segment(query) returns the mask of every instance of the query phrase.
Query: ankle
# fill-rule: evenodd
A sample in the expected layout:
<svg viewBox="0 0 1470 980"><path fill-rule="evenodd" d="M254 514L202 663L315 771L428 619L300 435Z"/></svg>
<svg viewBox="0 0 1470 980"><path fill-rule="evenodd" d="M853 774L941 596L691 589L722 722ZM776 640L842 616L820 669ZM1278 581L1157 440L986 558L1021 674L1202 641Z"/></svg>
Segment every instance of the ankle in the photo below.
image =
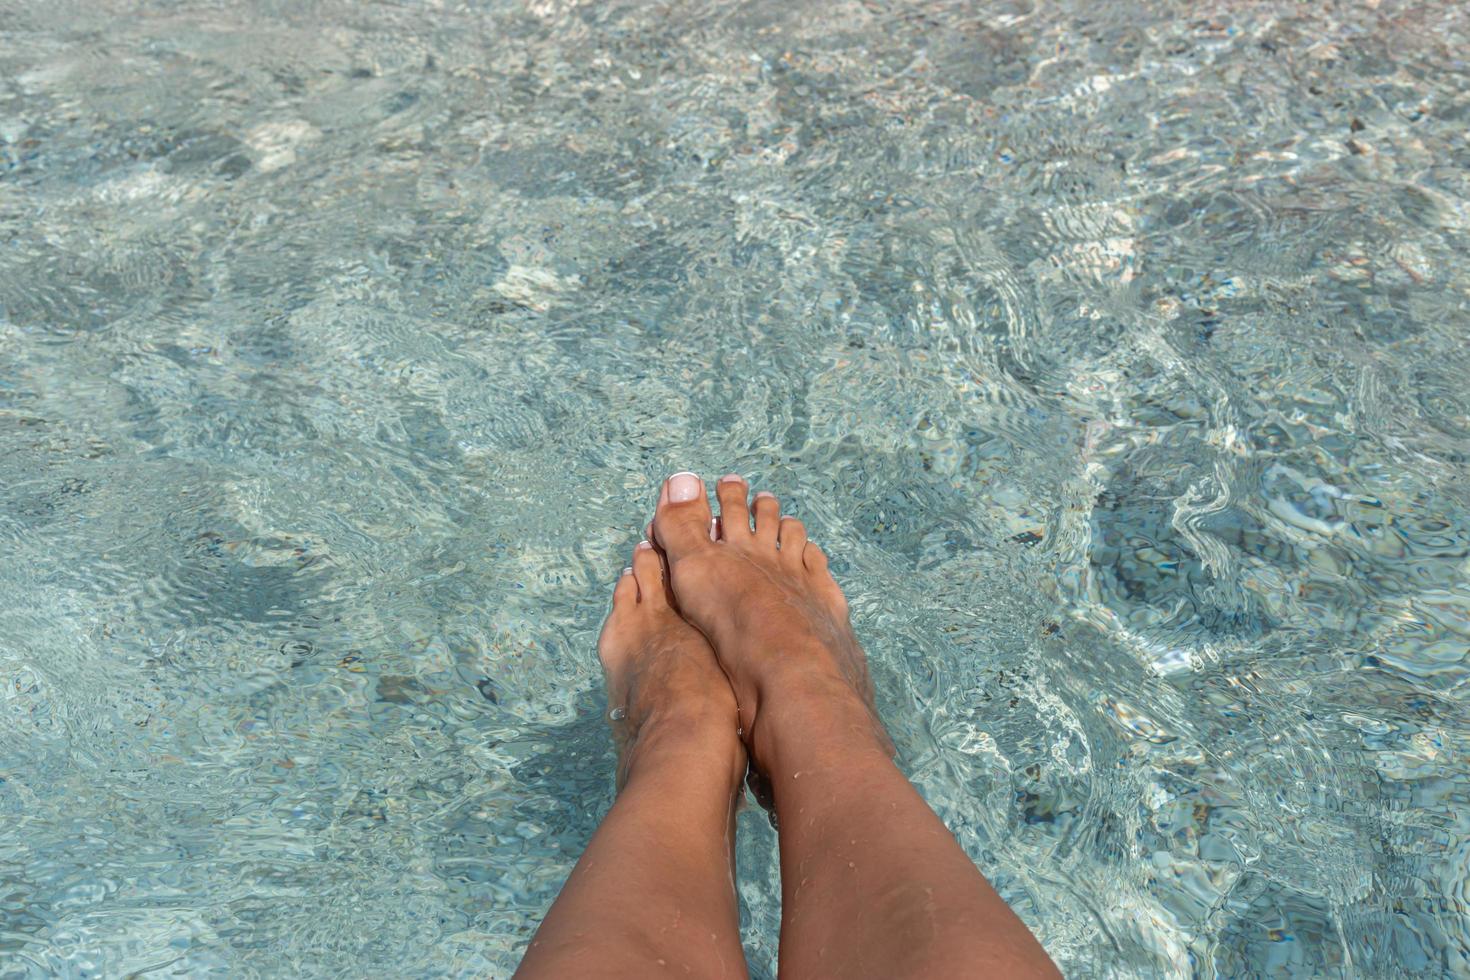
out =
<svg viewBox="0 0 1470 980"><path fill-rule="evenodd" d="M762 695L759 712L750 735L750 751L755 764L770 778L774 779L814 767L828 768L878 761L891 765L894 749L876 713L846 681L819 675L806 677Z"/></svg>
<svg viewBox="0 0 1470 980"><path fill-rule="evenodd" d="M623 763L628 779L671 777L680 781L704 782L713 779L738 785L743 778L747 764L746 751L739 738L736 720L731 714L699 710L671 709L654 713L643 721Z"/></svg>

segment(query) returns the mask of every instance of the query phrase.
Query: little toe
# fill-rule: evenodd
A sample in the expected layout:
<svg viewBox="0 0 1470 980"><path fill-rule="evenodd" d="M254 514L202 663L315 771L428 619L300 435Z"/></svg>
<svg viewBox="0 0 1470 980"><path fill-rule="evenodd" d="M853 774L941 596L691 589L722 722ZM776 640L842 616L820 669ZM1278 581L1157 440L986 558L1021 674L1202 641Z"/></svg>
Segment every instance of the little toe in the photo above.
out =
<svg viewBox="0 0 1470 980"><path fill-rule="evenodd" d="M804 548L807 542L807 532L801 521L793 517L785 516L779 520L779 547L783 562L799 568L802 564Z"/></svg>
<svg viewBox="0 0 1470 980"><path fill-rule="evenodd" d="M633 577L637 582L640 604L648 604L655 608L661 608L667 604L663 580L662 563L656 551L649 541L641 541L635 549L633 559Z"/></svg>
<svg viewBox="0 0 1470 980"><path fill-rule="evenodd" d="M780 505L776 496L768 491L760 491L755 496L753 504L755 519L755 536L759 542L774 548L778 538L780 515Z"/></svg>
<svg viewBox="0 0 1470 980"><path fill-rule="evenodd" d="M704 483L696 474L685 472L670 477L662 486L653 523L657 541L667 554L671 562L676 562L701 549L711 547L710 528L712 517Z"/></svg>
<svg viewBox="0 0 1470 980"><path fill-rule="evenodd" d="M720 518L722 535L728 539L748 536L750 532L750 520L747 499L749 491L746 481L740 475L731 473L721 478L716 485L716 493L720 506Z"/></svg>
<svg viewBox="0 0 1470 980"><path fill-rule="evenodd" d="M824 551L815 543L808 540L802 551L803 563L808 570L814 573L820 574L828 572L828 559Z"/></svg>

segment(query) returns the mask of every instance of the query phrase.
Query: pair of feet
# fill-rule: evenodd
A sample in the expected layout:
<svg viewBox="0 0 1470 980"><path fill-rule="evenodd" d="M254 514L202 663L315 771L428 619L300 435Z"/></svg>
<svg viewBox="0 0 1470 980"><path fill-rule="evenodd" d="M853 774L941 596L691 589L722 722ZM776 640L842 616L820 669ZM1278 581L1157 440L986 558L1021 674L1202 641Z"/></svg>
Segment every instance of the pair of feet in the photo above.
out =
<svg viewBox="0 0 1470 980"><path fill-rule="evenodd" d="M747 481L732 473L716 482L719 517L712 516L703 480L691 473L679 473L664 482L648 532L614 590L612 609L599 638L599 655L606 674L609 704L620 749L619 786L642 764L671 747L686 757L698 750L737 779L745 772L747 754L756 773L779 772L782 747L792 739L810 740L831 732L850 739L855 732L885 754L892 752L873 708L872 688L864 655L850 626L846 599L828 570L828 560L797 519L782 515L779 500L767 491L750 498Z"/></svg>
<svg viewBox="0 0 1470 980"><path fill-rule="evenodd" d="M732 474L716 483L720 517L713 518L703 481L685 472L664 482L649 532L615 589L613 607L599 641L620 753L619 794L527 948L518 978L681 976L745 976L732 862L735 804L747 766L766 778L767 803L778 817L782 887L780 970L783 978L1056 977L1051 961L892 762L892 749L876 716L865 658L849 624L847 602L828 571L826 557L770 493L750 497L746 481Z"/></svg>

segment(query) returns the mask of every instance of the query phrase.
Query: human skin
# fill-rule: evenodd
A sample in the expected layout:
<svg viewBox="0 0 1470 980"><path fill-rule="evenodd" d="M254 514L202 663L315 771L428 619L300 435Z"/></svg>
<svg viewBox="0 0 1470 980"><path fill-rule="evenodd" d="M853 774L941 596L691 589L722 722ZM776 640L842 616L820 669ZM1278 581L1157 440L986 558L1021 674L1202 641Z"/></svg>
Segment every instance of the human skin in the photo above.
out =
<svg viewBox="0 0 1470 980"><path fill-rule="evenodd" d="M699 708L683 725L694 737L683 755L658 756L663 774L638 781L642 756L625 766L628 783L531 945L521 976L639 976L681 962L697 977L696 956L711 968L726 969L730 935L738 952L733 886L687 880L728 862L733 768L720 769L720 780L694 770L728 765L732 715L750 764L768 786L779 832L783 903L779 965L783 977L1054 977L1060 975L1040 945L979 872L953 837L893 762L893 750L875 710L866 659L849 622L847 601L828 570L827 557L769 493L750 498L747 482L733 474L716 483L720 520L714 521L703 480L684 472L664 481L651 530L657 545L635 551L634 578L642 592L663 594L662 607L708 642L705 648L657 616L655 635L681 638L628 643L642 653L608 664L609 693L627 697L629 717L647 714L632 745L658 744L673 727L654 724L672 697ZM673 834L673 852L687 856L676 866L649 867L639 826ZM701 926L672 934L666 923L693 914ZM637 865L636 903L620 876ZM679 793L671 807L660 792Z"/></svg>

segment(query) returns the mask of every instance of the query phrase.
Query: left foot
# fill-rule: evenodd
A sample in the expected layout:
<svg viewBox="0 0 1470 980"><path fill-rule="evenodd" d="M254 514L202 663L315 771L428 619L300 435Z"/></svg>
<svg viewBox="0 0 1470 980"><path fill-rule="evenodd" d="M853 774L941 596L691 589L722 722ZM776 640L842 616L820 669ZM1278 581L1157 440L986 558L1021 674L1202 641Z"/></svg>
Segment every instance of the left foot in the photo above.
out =
<svg viewBox="0 0 1470 980"><path fill-rule="evenodd" d="M735 696L704 635L680 617L670 604L663 561L648 541L635 548L631 569L625 570L614 590L612 608L598 640L598 653L605 673L610 716L619 749L618 790L639 772L673 766L729 773L732 787L738 786L747 766L741 741Z"/></svg>

